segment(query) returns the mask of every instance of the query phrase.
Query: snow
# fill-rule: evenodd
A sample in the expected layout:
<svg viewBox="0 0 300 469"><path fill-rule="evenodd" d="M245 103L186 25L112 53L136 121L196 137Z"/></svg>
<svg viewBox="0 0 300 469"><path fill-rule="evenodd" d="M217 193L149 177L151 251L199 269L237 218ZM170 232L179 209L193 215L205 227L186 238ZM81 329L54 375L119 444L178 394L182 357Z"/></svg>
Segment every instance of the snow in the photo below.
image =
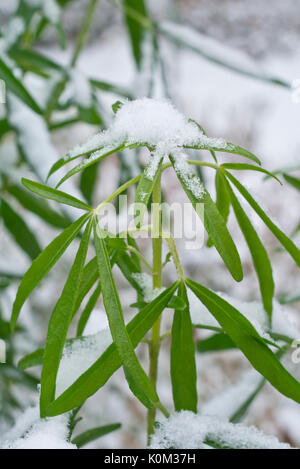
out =
<svg viewBox="0 0 300 469"><path fill-rule="evenodd" d="M143 292L144 302L149 303L155 299L155 298L161 294L164 289L154 288L153 290L153 285L152 278L151 276L145 273L132 273L132 278L138 283L141 288Z"/></svg>
<svg viewBox="0 0 300 469"><path fill-rule="evenodd" d="M200 200L205 193L204 187L200 179L192 170L187 161L188 158L186 154L182 152L177 151L173 153L175 162L174 167L176 171L182 179L187 189L191 191L194 196L195 197Z"/></svg>
<svg viewBox="0 0 300 469"><path fill-rule="evenodd" d="M292 339L299 336L300 333L292 318L288 308L281 305L276 301L274 300L272 318L272 326L271 331L268 324L268 316L263 307L262 303L258 301L248 302L240 301L225 294L219 292L218 295L229 303L234 307L249 320L260 335L262 337L268 340L272 340L269 334L272 333L283 335ZM190 311L193 324L198 325L203 325L211 327L220 327L218 323L203 304L198 299L193 293L189 291Z"/></svg>
<svg viewBox="0 0 300 469"><path fill-rule="evenodd" d="M213 398L204 404L201 409L201 414L205 416L215 416L223 420L229 420L256 390L264 378L254 370L250 370L240 377L239 382L231 386L222 393Z"/></svg>
<svg viewBox="0 0 300 469"><path fill-rule="evenodd" d="M170 448L179 449L202 449L207 448L205 441L209 440L215 442L216 444L236 449L292 449L289 445L284 443L280 443L276 437L266 435L253 426L249 427L239 424L233 424L214 417L201 416L188 411L182 411L172 415L169 419L159 424L151 441L150 449L166 449Z"/></svg>
<svg viewBox="0 0 300 469"><path fill-rule="evenodd" d="M7 50L13 46L20 36L25 30L25 24L24 20L20 17L16 16L9 22L3 30L3 37L0 38L0 54L4 54Z"/></svg>
<svg viewBox="0 0 300 469"><path fill-rule="evenodd" d="M108 328L104 328L97 333L76 339L65 347L60 364L57 378L56 393L56 398L60 395L79 378L79 376L85 372L102 354L112 342L110 331Z"/></svg>
<svg viewBox="0 0 300 469"><path fill-rule="evenodd" d="M55 24L59 23L61 12L61 10L56 0L25 0L28 5L33 8L42 8L43 12L45 16L51 23Z"/></svg>
<svg viewBox="0 0 300 469"><path fill-rule="evenodd" d="M64 415L52 418L42 419L39 418L39 410L38 406L27 408L25 411L17 420L14 426L5 436L0 442L0 447L3 449L76 449L76 446L67 441L68 437L68 416Z"/></svg>
<svg viewBox="0 0 300 469"><path fill-rule="evenodd" d="M42 4L45 17L52 23L54 24L58 24L60 20L61 10L58 4L55 0L43 0Z"/></svg>
<svg viewBox="0 0 300 469"><path fill-rule="evenodd" d="M19 141L22 148L31 165L35 169L42 179L46 178L48 170L47 163L54 162L57 160L57 153L55 148L51 141L47 127L43 119L17 98L11 95L9 96L9 104L10 112L9 116L11 124L18 133Z"/></svg>
<svg viewBox="0 0 300 469"><path fill-rule="evenodd" d="M68 85L68 92L72 94L74 100L80 107L85 108L89 108L92 104L92 93L90 83L88 79L85 75L79 68L71 69L70 76L70 81Z"/></svg>
<svg viewBox="0 0 300 469"><path fill-rule="evenodd" d="M147 98L144 98L132 101L126 101L118 111L112 124L109 129L94 136L87 142L80 146L76 146L72 151L68 153L68 158L76 155L90 152L94 150L109 146L117 147L125 143L128 145L141 144L156 149L151 155L154 160L149 169L147 175L148 179L154 178L155 170L161 158L175 153L184 146L210 146L221 150L227 148L227 143L222 138L210 138L203 134L196 124L190 121L181 113L167 100L159 100ZM185 165L181 167L193 191L194 185L190 176L190 171ZM178 167L181 166L178 162Z"/></svg>

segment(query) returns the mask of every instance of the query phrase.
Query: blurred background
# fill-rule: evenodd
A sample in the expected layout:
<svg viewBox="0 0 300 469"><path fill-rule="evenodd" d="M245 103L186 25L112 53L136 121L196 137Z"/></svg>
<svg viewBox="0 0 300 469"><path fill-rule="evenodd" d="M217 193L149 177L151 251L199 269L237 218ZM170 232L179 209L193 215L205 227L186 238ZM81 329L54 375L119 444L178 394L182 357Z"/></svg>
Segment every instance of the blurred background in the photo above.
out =
<svg viewBox="0 0 300 469"><path fill-rule="evenodd" d="M210 137L222 137L249 150L258 156L266 169L300 177L300 109L293 83L300 78L300 0L251 0L147 0L147 14L160 25L154 39L141 25L134 34L144 34L140 48L135 46L130 33L130 22L117 2L102 0L94 3L90 32L78 56L78 38L91 2L83 0L72 1L36 0L12 1L0 0L0 60L17 70L16 75L43 111L42 117L7 89L6 103L0 105L0 195L2 203L0 225L0 335L8 344L7 365L0 366L0 436L11 426L16 416L38 399L36 389L39 370L18 371L16 364L23 355L43 346L47 323L74 254L71 247L26 304L21 315L17 333L12 338L7 325L19 281L35 256L74 218L75 211L60 208L53 204L33 209L20 184L21 176L44 181L51 165L71 148L110 123L112 116L111 106L115 101L146 96L170 99L181 112L201 123ZM111 448L132 448L145 446L145 412L124 386L123 376L120 370L83 408L79 430L117 421L122 422L122 429L93 443L90 447ZM241 301L259 300L259 289L248 249L234 220L230 218L229 225L244 264L245 278L241 284L235 284L214 250L204 246L199 252L184 250L184 243L179 243L179 251L186 273L216 291L224 292ZM143 162L143 155L132 153L111 156L95 169L70 180L63 189L96 205L122 182L137 174ZM300 445L300 410L297 406L266 384L250 408L246 421L294 445ZM259 175L244 172L238 176L262 202L283 231L300 243L300 192L285 180L283 187ZM238 351L201 354L197 357L200 406L236 383L250 366ZM271 256L276 286L276 297L295 324L299 324L300 302L299 273L290 258L283 252L265 226L252 216L255 225ZM167 340L162 349L160 361L159 394L171 409L168 354L170 345ZM187 201L171 172L163 186L166 200ZM95 333L103 327L105 319L100 298L85 333ZM116 271L121 299L131 315L129 305L136 300L124 278ZM208 170L201 175L210 191L214 195L214 175ZM23 51L34 50L51 61L47 64L27 54ZM164 279L166 286L173 277L172 265L166 267ZM300 379L300 368L287 359L288 368ZM147 350L141 346L138 352L147 367ZM200 330L194 333L198 339L206 335ZM144 248L150 257L150 246L145 242ZM0 65L0 78L4 75Z"/></svg>

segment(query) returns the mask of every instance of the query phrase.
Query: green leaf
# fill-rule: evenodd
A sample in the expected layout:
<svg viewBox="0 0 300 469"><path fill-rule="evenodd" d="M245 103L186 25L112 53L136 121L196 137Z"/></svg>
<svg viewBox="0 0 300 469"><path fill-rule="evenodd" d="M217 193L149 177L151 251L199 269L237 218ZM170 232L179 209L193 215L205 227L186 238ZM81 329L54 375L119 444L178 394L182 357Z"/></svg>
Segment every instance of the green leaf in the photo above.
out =
<svg viewBox="0 0 300 469"><path fill-rule="evenodd" d="M151 170L152 162L148 163L147 167L144 170L141 177L136 190L135 200L134 215L135 222L138 229L143 223L144 215L147 209L147 206L153 191L156 182L161 170L163 158L161 158L155 170L155 174L149 176L149 171Z"/></svg>
<svg viewBox="0 0 300 469"><path fill-rule="evenodd" d="M84 403L86 399L99 390L108 380L122 365L122 361L116 347L116 343L112 343L96 362L83 374L60 396L51 405L48 410L48 416L54 416L66 412ZM177 281L162 293L154 300L142 309L130 322L127 326L127 331L134 348L137 346L156 321L168 304L178 286Z"/></svg>
<svg viewBox="0 0 300 469"><path fill-rule="evenodd" d="M74 310L74 316L79 308L83 300L87 294L92 288L94 284L95 284L99 277L96 257L95 257L89 261L84 268L78 294L76 304Z"/></svg>
<svg viewBox="0 0 300 469"><path fill-rule="evenodd" d="M147 14L145 5L144 0L123 0L125 18L129 34L134 58L138 68L140 68L142 59L142 46L144 34L144 27L137 21L130 14L126 13L126 9L130 9L133 14L136 12L144 17L147 17Z"/></svg>
<svg viewBox="0 0 300 469"><path fill-rule="evenodd" d="M97 151L94 153L88 158L83 161L77 165L66 174L59 182L56 187L57 188L67 180L71 177L79 172L84 170L92 165L96 164L97 163L106 157L116 152L116 151L120 151L124 148L124 144L108 151L105 150L99 154ZM77 157L72 157L71 160L75 159ZM50 171L52 175L53 174L52 169ZM55 171L59 168L56 166ZM65 163L69 161L65 160ZM64 165L62 163L60 167Z"/></svg>
<svg viewBox="0 0 300 469"><path fill-rule="evenodd" d="M237 310L227 302L211 291L191 280L187 278L186 282L189 288L194 292L215 318L237 346L243 353L256 370L260 373L281 393L299 403L300 403L300 384L288 373L274 354L263 341L251 323Z"/></svg>
<svg viewBox="0 0 300 469"><path fill-rule="evenodd" d="M300 301L300 290L296 291L284 294L279 297L278 301L282 304L292 304L292 303Z"/></svg>
<svg viewBox="0 0 300 469"><path fill-rule="evenodd" d="M235 413L230 417L230 422L235 423L239 423L244 417L247 413L249 408L257 396L264 386L266 381L263 377L258 384L257 387L251 395L247 397L245 401L241 407L235 411Z"/></svg>
<svg viewBox="0 0 300 469"><path fill-rule="evenodd" d="M93 209L89 205L70 195L64 192L54 189L43 184L28 180L29 179L22 178L22 183L27 189L43 198L54 200L60 203L75 207L86 211L90 211Z"/></svg>
<svg viewBox="0 0 300 469"><path fill-rule="evenodd" d="M122 362L132 377L137 386L142 389L149 400L152 404L160 402L151 382L141 366L135 354L131 340L125 325L121 306L115 283L113 277L109 258L104 238L100 236L97 231L97 222L95 219L94 224L94 239L97 259L100 279L102 287L103 302L108 318L110 328L113 339L121 358Z"/></svg>
<svg viewBox="0 0 300 469"><path fill-rule="evenodd" d="M18 367L20 370L24 370L28 368L37 366L42 365L43 362L44 350L43 348L40 348L29 354L28 354L21 359L18 363Z"/></svg>
<svg viewBox="0 0 300 469"><path fill-rule="evenodd" d="M25 222L14 210L4 199L0 199L0 207L1 213L5 226L22 250L33 260L40 254L41 250L39 244L34 235L28 226Z"/></svg>
<svg viewBox="0 0 300 469"><path fill-rule="evenodd" d="M55 227L61 228L65 228L71 224L70 219L53 210L50 206L45 200L39 199L32 195L26 190L19 186L15 185L7 187L8 192L15 197L22 206L38 216L43 220L51 225Z"/></svg>
<svg viewBox="0 0 300 469"><path fill-rule="evenodd" d="M116 95L124 97L129 99L133 99L133 97L132 93L128 90L110 82L99 81L99 80L94 79L90 79L90 84L94 87L103 91L107 91L107 92L116 94Z"/></svg>
<svg viewBox="0 0 300 469"><path fill-rule="evenodd" d="M283 176L286 181L295 188L299 191L300 191L300 179L298 178L296 178L285 173L284 172Z"/></svg>
<svg viewBox="0 0 300 469"><path fill-rule="evenodd" d="M116 113L121 109L124 104L124 103L118 100L119 101L114 102L112 105L112 109L114 113L114 114L118 114Z"/></svg>
<svg viewBox="0 0 300 469"><path fill-rule="evenodd" d="M5 82L8 90L16 96L35 112L39 114L43 114L43 112L39 106L27 90L22 84L15 76L9 68L0 57L0 76Z"/></svg>
<svg viewBox="0 0 300 469"><path fill-rule="evenodd" d="M23 48L15 47L9 51L10 57L14 60L23 68L30 71L35 72L36 70L45 71L51 70L58 71L65 73L63 67L56 62L42 54L34 50L25 49Z"/></svg>
<svg viewBox="0 0 300 469"><path fill-rule="evenodd" d="M197 344L197 350L199 353L203 353L228 350L235 349L236 349L236 345L235 344L227 334L223 333L216 333L218 334L213 334L213 335L206 339L200 340Z"/></svg>
<svg viewBox="0 0 300 469"><path fill-rule="evenodd" d="M283 246L295 261L298 266L300 266L300 251L293 242L293 241L286 236L271 220L266 214L261 207L250 194L244 186L230 173L226 171L226 177L233 183L249 204L255 211L278 240Z"/></svg>
<svg viewBox="0 0 300 469"><path fill-rule="evenodd" d="M272 271L272 267L266 250L250 221L240 204L229 184L227 183L231 201L237 220L247 243L251 254L259 282L264 308L267 312L271 323L273 303L274 289L275 288Z"/></svg>
<svg viewBox="0 0 300 469"><path fill-rule="evenodd" d="M40 404L41 416L44 417L47 415L47 408L55 398L56 380L58 370L69 326L73 316L73 310L75 306L80 284L83 269L89 245L92 227L92 218L88 223L83 235L78 251L61 295L53 311L49 322L45 350L43 360L43 366L41 378L41 389Z"/></svg>
<svg viewBox="0 0 300 469"><path fill-rule="evenodd" d="M193 329L190 316L188 299L186 289L184 283L180 283L178 291L178 295L185 303L185 308L182 310L175 310L172 328L171 359L171 377L174 405L176 411L185 410L190 410L197 413L197 381L195 357L195 347L193 337Z"/></svg>
<svg viewBox="0 0 300 469"><path fill-rule="evenodd" d="M228 153L237 155L242 156L255 162L260 165L261 165L261 161L254 154L243 148L239 146L229 142L227 142L223 149L217 146L205 144L198 144L185 146L183 147L188 149L203 150L207 150L211 151Z"/></svg>
<svg viewBox="0 0 300 469"><path fill-rule="evenodd" d="M100 282L91 296L81 315L77 328L77 336L81 336L92 312L96 304L101 292L101 285Z"/></svg>
<svg viewBox="0 0 300 469"><path fill-rule="evenodd" d="M227 190L226 181L224 177L220 171L218 171L220 170L216 171L215 181L216 191L216 205L225 222L227 222L230 210L230 198Z"/></svg>
<svg viewBox="0 0 300 469"><path fill-rule="evenodd" d="M243 277L243 273L240 258L238 252L227 228L224 220L206 189L203 186L203 195L198 199L189 188L181 174L181 172L176 169L176 165L172 156L170 158L181 184L185 191L193 206L205 227L205 228L213 243L220 255L231 274L236 281L241 281ZM204 213L196 208L198 204L204 204Z"/></svg>
<svg viewBox="0 0 300 469"><path fill-rule="evenodd" d="M272 178L273 178L282 185L281 181L277 178L275 174L272 173L261 167L252 165L251 164L237 163L225 163L221 165L222 168L234 170L250 170L259 172L263 173Z"/></svg>
<svg viewBox="0 0 300 469"><path fill-rule="evenodd" d="M14 328L18 318L21 309L24 303L29 296L62 255L72 241L77 235L87 220L90 214L85 214L69 227L50 243L34 261L28 271L24 275L17 292L16 298L14 302L11 320L11 327Z"/></svg>
<svg viewBox="0 0 300 469"><path fill-rule="evenodd" d="M121 428L121 424L119 423L115 423L117 424L112 424L95 428L88 430L75 437L72 441L72 444L74 444L79 448L81 448L95 440L105 435L117 430Z"/></svg>
<svg viewBox="0 0 300 469"><path fill-rule="evenodd" d="M85 198L91 206L93 203L93 198L98 175L98 169L99 165L97 164L98 165L88 167L81 173L80 182L80 189Z"/></svg>
<svg viewBox="0 0 300 469"><path fill-rule="evenodd" d="M220 170L217 170L215 177L216 199L216 205L226 224L228 219L230 210L230 199L226 185L226 179L224 182L224 178ZM214 245L210 237L207 241L207 246L210 247Z"/></svg>
<svg viewBox="0 0 300 469"><path fill-rule="evenodd" d="M126 279L129 283L139 294L143 294L143 290L140 285L134 278L131 274L137 273L141 272L140 271L136 264L129 254L126 252L116 252L113 256L112 258L113 260L119 268Z"/></svg>

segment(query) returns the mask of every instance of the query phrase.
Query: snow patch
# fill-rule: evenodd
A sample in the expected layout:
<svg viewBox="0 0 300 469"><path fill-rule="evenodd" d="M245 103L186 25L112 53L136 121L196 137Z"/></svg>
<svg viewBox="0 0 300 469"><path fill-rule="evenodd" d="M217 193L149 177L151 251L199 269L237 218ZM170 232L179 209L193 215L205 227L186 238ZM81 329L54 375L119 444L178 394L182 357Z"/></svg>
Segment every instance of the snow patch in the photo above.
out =
<svg viewBox="0 0 300 469"><path fill-rule="evenodd" d="M80 377L103 353L112 342L111 334L108 328L106 328L95 334L76 339L67 346L65 347L58 371L56 391L56 398L60 395Z"/></svg>
<svg viewBox="0 0 300 469"><path fill-rule="evenodd" d="M64 415L52 418L40 419L38 405L27 409L17 420L13 428L6 434L5 439L1 445L2 449L76 449L76 446L67 441L68 439L68 416Z"/></svg>
<svg viewBox="0 0 300 469"><path fill-rule="evenodd" d="M109 146L117 147L125 143L127 145L142 144L147 146L152 149L151 158L155 161L151 162L147 177L150 179L154 177L156 167L161 158L167 157L175 152L179 149L185 146L208 146L222 150L228 147L225 140L218 138L210 138L203 134L203 133L195 123L190 121L173 106L169 101L144 98L133 101L128 101L124 103L117 113L112 124L109 129L94 136L84 144L76 147L68 154L68 158L82 154L88 153ZM186 174L190 174L190 169L188 172L186 168L184 170ZM191 184L191 180L188 176L189 184Z"/></svg>
<svg viewBox="0 0 300 469"><path fill-rule="evenodd" d="M141 288L143 292L144 302L149 303L152 301L161 294L164 289L154 288L153 290L153 284L151 276L145 273L134 273L133 272L132 277L138 284Z"/></svg>
<svg viewBox="0 0 300 469"><path fill-rule="evenodd" d="M234 424L223 421L215 417L207 417L198 415L188 411L182 411L172 415L169 419L159 424L151 441L150 449L166 449L170 448L179 449L203 449L208 447L207 442L212 442L217 446L238 449L292 449L289 445L284 443L280 443L276 437L266 435L253 426L249 427L239 424Z"/></svg>

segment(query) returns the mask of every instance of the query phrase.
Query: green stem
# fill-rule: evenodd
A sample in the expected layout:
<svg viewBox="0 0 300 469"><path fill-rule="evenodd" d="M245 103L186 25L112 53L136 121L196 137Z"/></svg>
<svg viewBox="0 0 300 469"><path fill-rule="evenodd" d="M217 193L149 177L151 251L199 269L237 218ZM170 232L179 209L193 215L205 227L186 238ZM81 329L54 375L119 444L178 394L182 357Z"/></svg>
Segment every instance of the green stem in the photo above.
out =
<svg viewBox="0 0 300 469"><path fill-rule="evenodd" d="M161 229L162 225L161 214L161 173L156 182L153 192L153 228L152 232L153 240L152 238L153 260L153 288L162 288L162 244ZM152 331L151 340L149 346L149 355L150 361L149 378L156 389L158 365L158 361L160 346L160 328L161 318L159 318L153 326ZM148 420L147 424L148 430L148 444L150 441L151 436L154 432L154 428L156 413L156 408L154 407L148 410Z"/></svg>
<svg viewBox="0 0 300 469"><path fill-rule="evenodd" d="M106 205L132 185L136 183L140 180L141 176L142 175L139 175L126 182L121 186L112 194L106 199L97 206L94 211L98 215L105 206Z"/></svg>
<svg viewBox="0 0 300 469"><path fill-rule="evenodd" d="M71 67L75 66L82 49L86 43L94 16L95 11L98 1L99 0L91 0L90 4L89 5L84 19L83 22L82 28L78 37L75 49L72 58L71 63Z"/></svg>
<svg viewBox="0 0 300 469"><path fill-rule="evenodd" d="M86 43L94 16L95 9L99 0L91 0L85 16L83 22L82 28L79 34L73 54L71 59L70 66L72 68L76 65L77 61L82 49ZM67 74L56 85L52 96L46 110L45 118L47 123L50 124L51 119L52 115L63 92L67 83L68 79Z"/></svg>

